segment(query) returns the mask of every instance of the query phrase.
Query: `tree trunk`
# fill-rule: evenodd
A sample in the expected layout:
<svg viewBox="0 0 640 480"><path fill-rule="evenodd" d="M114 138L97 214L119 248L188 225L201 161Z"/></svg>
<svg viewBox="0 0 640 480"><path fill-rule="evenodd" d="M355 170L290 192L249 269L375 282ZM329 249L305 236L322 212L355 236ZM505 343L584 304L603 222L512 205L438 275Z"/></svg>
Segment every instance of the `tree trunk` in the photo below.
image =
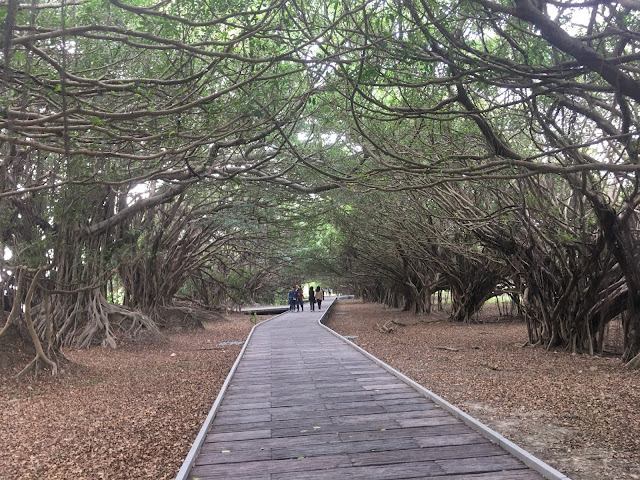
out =
<svg viewBox="0 0 640 480"><path fill-rule="evenodd" d="M448 275L450 285L452 310L450 316L451 321L463 323L469 323L473 317L493 294L497 284L501 277L499 269L492 269L478 265L474 262L470 262L464 259L460 259L458 263L458 271L453 274Z"/></svg>
<svg viewBox="0 0 640 480"><path fill-rule="evenodd" d="M625 279L628 291L627 298L627 315L623 325L624 329L624 350L622 356L622 361L629 365L640 353L640 254L630 223L639 224L634 210L627 210L620 214L616 214L615 210L602 199L600 195L589 192L589 197L594 206L599 223L603 230L609 248L619 264Z"/></svg>
<svg viewBox="0 0 640 480"><path fill-rule="evenodd" d="M52 326L48 323L44 306L38 309L36 328L40 336L44 335L48 328L52 329L55 348L72 345L81 348L97 345L116 347L120 338L136 338L141 331L158 332L157 326L146 315L109 303L106 296L106 278L104 252L107 239L105 234L97 235L87 239L80 234L80 230L70 229L66 231L65 241L60 243L56 258L56 268L52 276L53 280L51 302Z"/></svg>

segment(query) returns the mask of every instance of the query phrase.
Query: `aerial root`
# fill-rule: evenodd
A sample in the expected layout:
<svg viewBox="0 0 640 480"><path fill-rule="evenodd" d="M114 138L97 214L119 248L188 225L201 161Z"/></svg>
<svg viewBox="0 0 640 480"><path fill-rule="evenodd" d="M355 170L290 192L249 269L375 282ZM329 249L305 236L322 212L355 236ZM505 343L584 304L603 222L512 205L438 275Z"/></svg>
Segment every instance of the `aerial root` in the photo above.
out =
<svg viewBox="0 0 640 480"><path fill-rule="evenodd" d="M636 369L640 369L640 353L638 353L638 354L625 364L625 368L634 370Z"/></svg>
<svg viewBox="0 0 640 480"><path fill-rule="evenodd" d="M397 328L393 321L388 321L381 326L380 325L376 323L376 329L382 333L391 333L395 332Z"/></svg>

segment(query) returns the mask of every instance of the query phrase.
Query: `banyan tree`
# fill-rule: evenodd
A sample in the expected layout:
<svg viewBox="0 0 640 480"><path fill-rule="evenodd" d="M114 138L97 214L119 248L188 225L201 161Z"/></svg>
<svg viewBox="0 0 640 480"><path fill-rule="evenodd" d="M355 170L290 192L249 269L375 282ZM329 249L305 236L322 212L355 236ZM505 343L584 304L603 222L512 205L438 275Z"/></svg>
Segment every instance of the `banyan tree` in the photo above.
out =
<svg viewBox="0 0 640 480"><path fill-rule="evenodd" d="M7 0L1 4L0 123L0 282L2 286L2 335L19 332L35 346L34 363L52 365L62 345L116 344L121 337L156 330L165 310L184 300L209 305L261 297L260 289L271 288L279 274L288 279L287 260L305 251L306 245L290 246L265 225L316 235L304 209L328 204L315 214L331 224L337 240L322 268L373 298L420 313L429 312L431 295L446 288L453 293L455 320L468 321L490 295L506 290L523 301L531 342L595 353L602 349L604 328L614 317L623 319L625 364L640 366L639 129L640 80L637 67L640 15L635 2L432 1L422 0L311 2L98 1L44 3ZM303 243L304 235L289 237Z"/></svg>

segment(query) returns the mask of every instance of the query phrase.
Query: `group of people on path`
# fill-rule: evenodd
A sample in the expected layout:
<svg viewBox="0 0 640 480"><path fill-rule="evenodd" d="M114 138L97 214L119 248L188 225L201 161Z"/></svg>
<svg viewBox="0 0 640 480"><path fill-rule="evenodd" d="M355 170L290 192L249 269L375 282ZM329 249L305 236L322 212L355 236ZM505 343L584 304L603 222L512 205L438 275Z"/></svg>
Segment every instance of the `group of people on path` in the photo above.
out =
<svg viewBox="0 0 640 480"><path fill-rule="evenodd" d="M288 295L289 303L289 311L304 311L304 292L302 286L296 285L291 287ZM309 286L308 292L308 296L311 311L315 311L316 303L319 311L321 308L321 304L324 297L324 292L319 285L314 290L314 286Z"/></svg>

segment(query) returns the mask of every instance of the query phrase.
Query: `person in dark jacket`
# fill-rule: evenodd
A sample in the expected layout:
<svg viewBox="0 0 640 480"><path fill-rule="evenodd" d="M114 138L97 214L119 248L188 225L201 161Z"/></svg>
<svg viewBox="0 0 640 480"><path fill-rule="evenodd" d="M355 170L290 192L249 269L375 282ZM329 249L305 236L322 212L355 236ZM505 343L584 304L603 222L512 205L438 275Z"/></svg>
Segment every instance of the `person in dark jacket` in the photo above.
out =
<svg viewBox="0 0 640 480"><path fill-rule="evenodd" d="M289 306L289 311L295 311L295 307L297 299L296 296L297 292L294 286L292 286L290 291L289 292L288 296Z"/></svg>
<svg viewBox="0 0 640 480"><path fill-rule="evenodd" d="M302 286L298 286L296 294L297 296L297 311L301 311L300 310L304 311L304 305L303 300L304 294Z"/></svg>
<svg viewBox="0 0 640 480"><path fill-rule="evenodd" d="M308 296L310 304L310 310L313 311L315 310L315 305L316 301L315 300L315 296L314 287L312 286L310 286L308 292Z"/></svg>

